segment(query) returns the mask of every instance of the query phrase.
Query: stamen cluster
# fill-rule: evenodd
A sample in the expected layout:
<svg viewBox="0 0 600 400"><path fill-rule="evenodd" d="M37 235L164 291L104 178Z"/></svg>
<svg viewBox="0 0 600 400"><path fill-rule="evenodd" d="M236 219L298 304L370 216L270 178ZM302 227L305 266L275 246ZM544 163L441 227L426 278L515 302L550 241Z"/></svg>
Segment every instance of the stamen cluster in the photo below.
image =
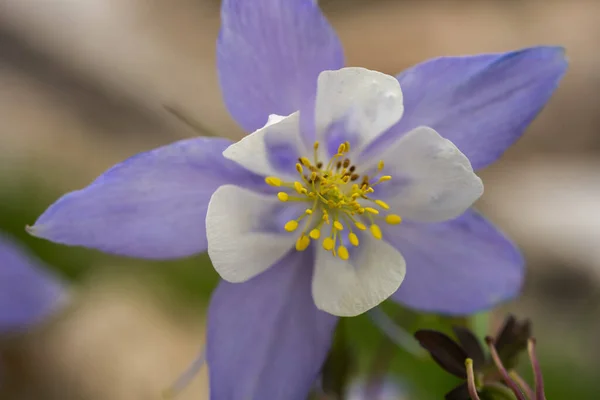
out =
<svg viewBox="0 0 600 400"><path fill-rule="evenodd" d="M369 226L370 233L377 239L382 239L382 231L376 220L382 219L389 224L393 225L401 223L401 216L394 214L388 214L384 217L380 214L391 208L384 201L371 197L377 185L392 180L390 175L379 176L384 167L384 161L379 161L376 172L373 176L359 174L356 167L347 156L350 150L350 145L347 141L340 145L336 154L325 164L319 160L319 141L314 143L313 162L305 157L299 158L295 168L299 175L299 180L292 182L285 182L278 178L271 176L266 178L266 183L272 186L288 189L277 194L278 199L283 202L295 201L308 203L308 207L298 218L288 221L284 227L286 231L293 232L297 230L301 222L305 220L302 232L296 243L296 250L302 251L309 247L311 240L320 240L322 231L327 225L330 234L322 239L322 247L344 260L349 259L349 252L344 243L344 234L347 230L347 241L356 248L359 244L359 239L352 227L365 232Z"/></svg>

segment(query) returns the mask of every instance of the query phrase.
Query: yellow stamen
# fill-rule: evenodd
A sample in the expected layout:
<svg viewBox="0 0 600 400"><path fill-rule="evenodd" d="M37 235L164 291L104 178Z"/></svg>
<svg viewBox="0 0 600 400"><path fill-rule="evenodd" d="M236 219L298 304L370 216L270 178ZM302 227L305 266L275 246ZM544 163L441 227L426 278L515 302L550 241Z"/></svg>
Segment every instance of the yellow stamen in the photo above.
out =
<svg viewBox="0 0 600 400"><path fill-rule="evenodd" d="M337 252L338 256L343 260L348 260L349 256L348 249L344 246L342 245L338 247Z"/></svg>
<svg viewBox="0 0 600 400"><path fill-rule="evenodd" d="M281 179L280 179L276 177L270 176L265 178L265 181L268 185L277 187L281 186L282 182Z"/></svg>
<svg viewBox="0 0 600 400"><path fill-rule="evenodd" d="M298 222L294 220L290 220L285 224L284 229L289 232L291 232L295 231L298 227Z"/></svg>
<svg viewBox="0 0 600 400"><path fill-rule="evenodd" d="M380 212L376 209L369 207L365 207L365 211L366 211L372 214L378 215L379 213Z"/></svg>
<svg viewBox="0 0 600 400"><path fill-rule="evenodd" d="M294 185L294 189L300 194L305 194L307 191L300 182L296 181L295 181L293 185Z"/></svg>
<svg viewBox="0 0 600 400"><path fill-rule="evenodd" d="M324 239L322 244L324 249L329 251L333 250L335 244L333 239L330 237L328 237Z"/></svg>
<svg viewBox="0 0 600 400"><path fill-rule="evenodd" d="M350 233L348 237L351 244L356 247L359 245L359 240L356 234L352 233Z"/></svg>
<svg viewBox="0 0 600 400"><path fill-rule="evenodd" d="M396 225L401 223L402 222L402 218L398 215L394 214L390 214L385 217L386 224L387 223L391 225Z"/></svg>
<svg viewBox="0 0 600 400"><path fill-rule="evenodd" d="M374 238L375 237L377 239L382 239L382 234L381 230L379 226L375 224L373 224L372 226L371 224L370 230Z"/></svg>
<svg viewBox="0 0 600 400"><path fill-rule="evenodd" d="M359 230L363 230L363 231L367 229L367 227L363 224L359 222L356 222L355 225Z"/></svg>
<svg viewBox="0 0 600 400"><path fill-rule="evenodd" d="M283 192L279 192L277 195L278 199L283 202L287 202L289 199L289 195L287 193Z"/></svg>
<svg viewBox="0 0 600 400"><path fill-rule="evenodd" d="M363 231L369 229L374 238L381 239L382 235L378 219L384 220L387 224L394 225L401 222L400 216L395 214L378 215L391 208L387 203L376 198L374 185L390 180L391 176L377 176L384 168L384 161L378 161L376 175L363 175L350 159L350 143L346 141L338 146L338 152L327 160L318 160L320 143L313 143L313 161L306 157L300 157L295 165L298 175L297 181L285 182L274 176L265 177L265 182L272 186L283 187L282 191L277 193L277 198L283 202L306 202L303 213L296 218L285 222L284 229L289 232L301 231L296 241L296 249L301 252L309 247L312 240L322 240L322 246L334 256L344 260L349 259L349 252L342 239L342 231L348 230L348 246L359 247L359 238L353 231L354 227ZM331 225L329 236L325 235L321 239L321 228L326 224ZM365 202L371 202L371 207L365 207Z"/></svg>
<svg viewBox="0 0 600 400"><path fill-rule="evenodd" d="M304 251L310 244L310 238L307 236L303 234L297 241L296 244L296 250L299 251Z"/></svg>
<svg viewBox="0 0 600 400"><path fill-rule="evenodd" d="M381 200L375 200L375 203L381 207L382 208L386 210L388 210L390 208L388 204Z"/></svg>

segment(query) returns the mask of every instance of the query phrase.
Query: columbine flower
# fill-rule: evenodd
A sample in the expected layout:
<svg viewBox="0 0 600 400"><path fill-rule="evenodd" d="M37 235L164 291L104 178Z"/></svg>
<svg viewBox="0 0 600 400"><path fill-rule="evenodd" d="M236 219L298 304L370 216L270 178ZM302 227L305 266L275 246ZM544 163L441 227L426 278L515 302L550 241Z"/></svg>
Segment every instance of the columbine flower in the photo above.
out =
<svg viewBox="0 0 600 400"><path fill-rule="evenodd" d="M41 323L65 304L66 293L61 283L42 267L41 263L31 257L18 245L6 237L0 236L0 334L9 333L18 333Z"/></svg>
<svg viewBox="0 0 600 400"><path fill-rule="evenodd" d="M337 315L356 315L389 297L416 309L449 313L466 313L489 307L518 293L522 278L522 258L512 244L480 215L468 208L483 189L473 171L491 164L516 140L550 97L567 66L561 48L541 47L503 54L439 58L417 65L395 78L361 68L344 68L343 52L337 37L313 0L225 0L222 4L222 26L217 46L218 69L225 103L234 118L251 134L237 144L216 137L185 140L139 155L114 167L85 189L65 195L39 218L31 233L61 243L91 247L117 254L158 259L181 257L208 250L216 269L225 280L214 292L209 310L207 354L213 399L302 399L311 387L328 350Z"/></svg>

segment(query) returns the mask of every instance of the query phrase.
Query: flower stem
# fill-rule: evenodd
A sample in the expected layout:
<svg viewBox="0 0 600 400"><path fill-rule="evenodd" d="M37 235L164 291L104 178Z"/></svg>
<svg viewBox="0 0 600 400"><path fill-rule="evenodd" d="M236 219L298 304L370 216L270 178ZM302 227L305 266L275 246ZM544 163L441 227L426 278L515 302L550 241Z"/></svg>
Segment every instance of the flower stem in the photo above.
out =
<svg viewBox="0 0 600 400"><path fill-rule="evenodd" d="M525 394L529 400L534 400L535 397L534 392L527 382L514 371L510 371L509 374L513 380L517 381L516 382Z"/></svg>
<svg viewBox="0 0 600 400"><path fill-rule="evenodd" d="M473 360L469 358L465 359L465 364L467 372L467 381L469 394L472 400L480 400L480 397L478 395L476 386L475 381L475 377L473 367Z"/></svg>
<svg viewBox="0 0 600 400"><path fill-rule="evenodd" d="M536 356L535 349L536 342L534 338L530 338L528 341L528 351L532 366L534 374L535 382L535 400L546 400L544 390L544 386L542 372L540 367L539 362Z"/></svg>
<svg viewBox="0 0 600 400"><path fill-rule="evenodd" d="M511 378L503 364L501 360L495 347L494 339L490 336L486 337L486 342L489 348L493 361L506 384L513 392L517 399L518 400L527 400L524 396L519 387Z"/></svg>

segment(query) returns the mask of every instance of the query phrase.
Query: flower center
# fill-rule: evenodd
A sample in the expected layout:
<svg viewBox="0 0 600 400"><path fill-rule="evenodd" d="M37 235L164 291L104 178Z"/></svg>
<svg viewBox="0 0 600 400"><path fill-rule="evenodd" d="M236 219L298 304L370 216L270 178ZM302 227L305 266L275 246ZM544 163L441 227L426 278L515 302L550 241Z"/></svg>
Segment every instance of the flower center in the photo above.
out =
<svg viewBox="0 0 600 400"><path fill-rule="evenodd" d="M296 243L296 250L302 251L309 247L311 240L320 240L322 230L327 229L330 234L322 239L322 246L333 254L345 260L349 258L348 248L343 244L346 231L348 242L355 247L359 245L359 238L354 232L353 227L365 231L368 225L371 234L377 239L382 239L382 233L377 221L382 220L391 225L400 224L401 216L389 213L385 217L380 214L390 209L384 201L373 198L376 186L392 179L389 175L379 176L384 166L384 161L379 161L377 170L373 176L357 174L355 167L347 156L350 150L349 142L341 143L337 152L326 164L318 159L319 142L314 142L313 162L305 157L299 158L296 167L300 179L293 182L285 182L276 177L270 176L265 179L266 183L272 186L286 188L276 195L281 202L307 202L307 208L298 218L288 221L284 227L287 232L295 232L302 223L304 228Z"/></svg>

